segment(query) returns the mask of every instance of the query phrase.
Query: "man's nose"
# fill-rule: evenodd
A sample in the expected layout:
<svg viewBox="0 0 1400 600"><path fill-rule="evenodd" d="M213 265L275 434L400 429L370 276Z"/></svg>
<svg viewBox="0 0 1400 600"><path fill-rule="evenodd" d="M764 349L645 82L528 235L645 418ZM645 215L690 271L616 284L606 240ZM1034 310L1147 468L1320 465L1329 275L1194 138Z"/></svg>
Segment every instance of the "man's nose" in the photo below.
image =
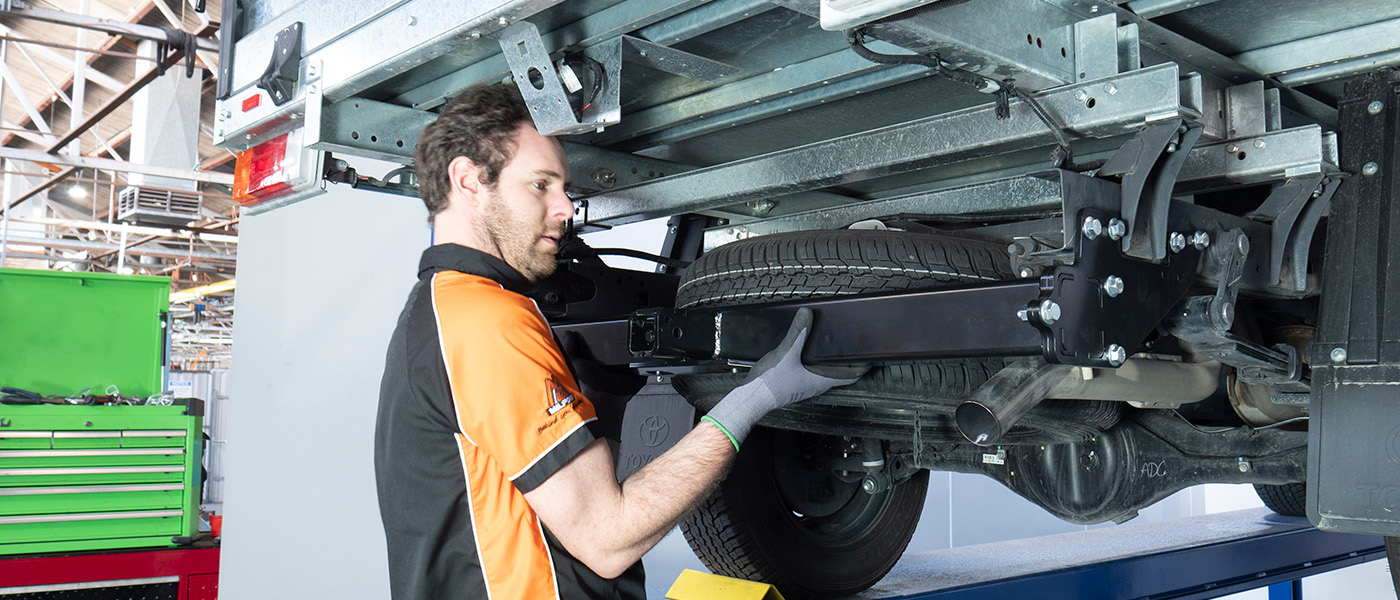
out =
<svg viewBox="0 0 1400 600"><path fill-rule="evenodd" d="M547 215L553 219L566 220L573 216L574 208L574 204L567 194L561 190L550 195Z"/></svg>

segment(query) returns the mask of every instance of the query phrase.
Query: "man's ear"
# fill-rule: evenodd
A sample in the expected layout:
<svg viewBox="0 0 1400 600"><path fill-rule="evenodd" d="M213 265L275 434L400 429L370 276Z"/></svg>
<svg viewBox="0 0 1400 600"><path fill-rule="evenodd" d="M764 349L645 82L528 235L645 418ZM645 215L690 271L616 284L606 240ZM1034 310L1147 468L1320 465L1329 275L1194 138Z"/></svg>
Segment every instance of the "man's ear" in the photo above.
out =
<svg viewBox="0 0 1400 600"><path fill-rule="evenodd" d="M458 156L451 161L448 166L448 173L452 191L454 196L459 195L466 200L469 204L474 205L478 202L478 195L483 184L480 179L481 169L474 161L464 156Z"/></svg>

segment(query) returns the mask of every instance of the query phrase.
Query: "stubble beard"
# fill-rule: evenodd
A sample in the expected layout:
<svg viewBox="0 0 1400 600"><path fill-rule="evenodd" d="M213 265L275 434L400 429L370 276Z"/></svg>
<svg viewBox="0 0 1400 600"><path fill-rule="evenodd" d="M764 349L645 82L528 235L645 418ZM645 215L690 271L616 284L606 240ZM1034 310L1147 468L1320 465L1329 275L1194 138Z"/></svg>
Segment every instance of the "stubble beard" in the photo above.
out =
<svg viewBox="0 0 1400 600"><path fill-rule="evenodd" d="M531 282L536 282L551 275L556 269L556 249L542 250L541 237L547 234L556 235L563 233L544 230L540 225L526 223L516 217L506 206L506 201L491 189L485 212L485 233L501 258Z"/></svg>

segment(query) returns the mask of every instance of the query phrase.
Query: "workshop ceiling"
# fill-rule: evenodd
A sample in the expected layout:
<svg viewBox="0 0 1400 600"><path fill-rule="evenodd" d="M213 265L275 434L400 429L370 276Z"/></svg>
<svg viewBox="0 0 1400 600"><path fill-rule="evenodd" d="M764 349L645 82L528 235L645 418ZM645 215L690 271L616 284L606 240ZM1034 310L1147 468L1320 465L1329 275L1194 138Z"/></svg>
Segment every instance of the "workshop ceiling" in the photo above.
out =
<svg viewBox="0 0 1400 600"><path fill-rule="evenodd" d="M177 321L173 348L175 363L227 357L232 310L232 281L236 258L237 208L226 185L199 184L202 210L188 222L148 223L116 217L119 194L130 185L128 173L118 169L71 168L59 157L49 163L41 153L36 160L7 160L4 180L7 218L6 267L161 275L173 277L172 293L198 289L204 294L173 306ZM157 66L153 47L136 36L0 13L0 146L36 153L66 152L55 147L63 135L78 129L77 143L81 156L130 164L134 102L112 100L139 85L139 79ZM143 26L147 35L156 28L176 29L213 41L219 23L221 2L189 0L41 0L13 3L18 11L28 8L65 14L76 20L101 19L120 29L125 24ZM211 143L217 52L198 51L193 77L185 78L185 61L169 68L169 75L201 89L197 164L177 167L231 174L234 154ZM23 210L17 210L28 193L35 196Z"/></svg>

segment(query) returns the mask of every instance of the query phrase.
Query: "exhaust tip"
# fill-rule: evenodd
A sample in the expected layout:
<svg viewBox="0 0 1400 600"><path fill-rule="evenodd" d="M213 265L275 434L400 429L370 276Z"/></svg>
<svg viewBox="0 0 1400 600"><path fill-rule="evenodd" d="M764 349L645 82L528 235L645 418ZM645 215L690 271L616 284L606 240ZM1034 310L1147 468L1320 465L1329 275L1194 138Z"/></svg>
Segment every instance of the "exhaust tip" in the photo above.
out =
<svg viewBox="0 0 1400 600"><path fill-rule="evenodd" d="M991 446L1003 435L1002 427L996 416L990 408L978 402L970 400L959 405L955 412L955 422L961 434L970 442L979 446Z"/></svg>

